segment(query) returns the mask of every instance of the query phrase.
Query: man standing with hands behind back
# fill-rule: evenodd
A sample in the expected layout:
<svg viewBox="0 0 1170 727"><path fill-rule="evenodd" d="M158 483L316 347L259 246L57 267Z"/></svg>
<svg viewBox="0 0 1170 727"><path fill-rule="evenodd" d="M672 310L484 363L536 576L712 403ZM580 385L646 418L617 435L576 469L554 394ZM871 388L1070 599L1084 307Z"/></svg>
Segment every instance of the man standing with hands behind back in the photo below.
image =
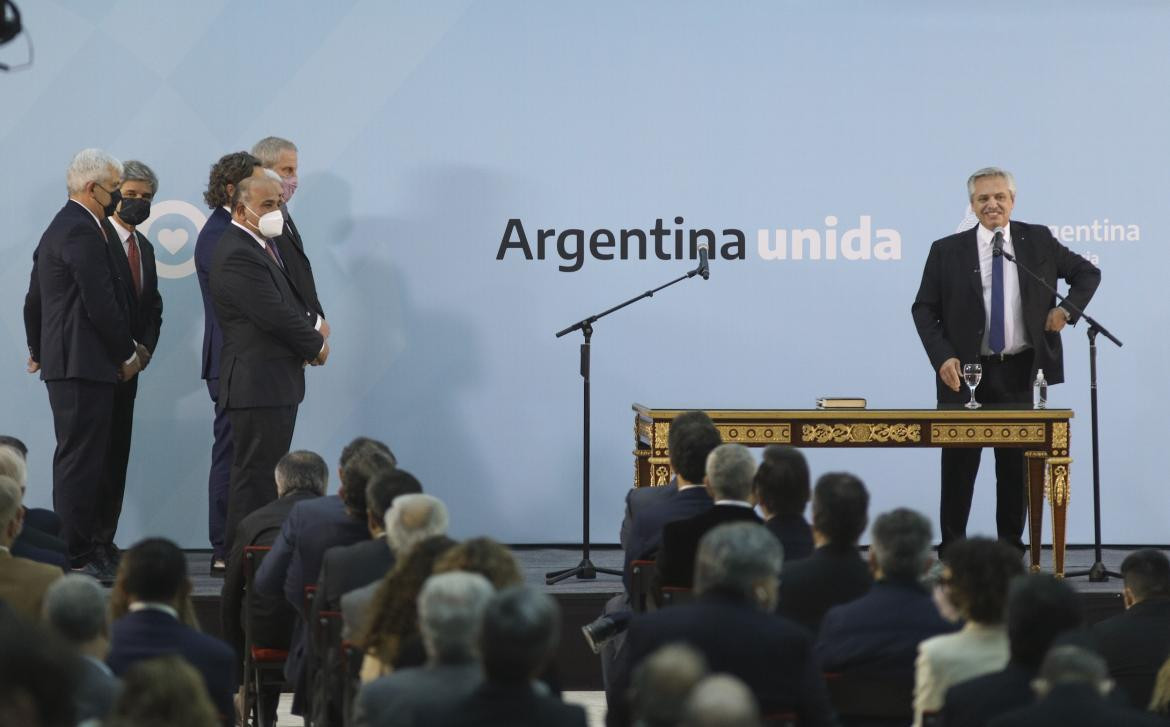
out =
<svg viewBox="0 0 1170 727"><path fill-rule="evenodd" d="M1011 173L990 166L972 173L967 184L971 207L980 221L976 227L933 242L911 314L935 372L938 403L954 405L966 400L960 391L962 363L982 363L982 378L975 397L982 403L1030 406L1032 382L1041 368L1049 385L1063 383L1063 363L1060 330L1077 319L1072 307L1058 307L1052 293L997 251L1004 250L1055 288L1059 277L1068 281L1068 301L1083 311L1100 283L1100 271L1091 263L1058 242L1047 227L1010 220L1017 189ZM982 449L943 448L941 457L941 551L965 534ZM998 537L1023 552L1022 536L1025 522L1024 459L1021 448L996 448L997 507L996 514Z"/></svg>
<svg viewBox="0 0 1170 727"><path fill-rule="evenodd" d="M279 208L281 185L271 179L249 177L238 184L232 202L232 220L219 242L212 261L210 287L223 338L217 407L228 412L231 422L234 452L230 480L225 545L230 553L237 525L246 515L276 498L274 467L289 450L295 425L297 409L304 396L304 364L324 365L329 353L329 325L308 307L292 282L272 239L283 230L283 216Z"/></svg>

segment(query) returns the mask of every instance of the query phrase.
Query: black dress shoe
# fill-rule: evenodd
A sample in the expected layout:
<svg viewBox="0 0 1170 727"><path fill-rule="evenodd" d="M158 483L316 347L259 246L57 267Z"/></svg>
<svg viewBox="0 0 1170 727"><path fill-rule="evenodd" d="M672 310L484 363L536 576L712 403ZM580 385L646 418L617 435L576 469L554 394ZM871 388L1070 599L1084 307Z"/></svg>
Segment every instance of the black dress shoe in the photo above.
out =
<svg viewBox="0 0 1170 727"><path fill-rule="evenodd" d="M618 633L618 628L614 620L607 616L603 616L590 623L582 626L582 632L590 648L595 654L599 654L604 643Z"/></svg>
<svg viewBox="0 0 1170 727"><path fill-rule="evenodd" d="M103 559L96 558L80 566L75 566L71 568L71 572L89 576L93 578L102 584L108 586L114 584L116 577L116 570L110 567Z"/></svg>
<svg viewBox="0 0 1170 727"><path fill-rule="evenodd" d="M210 563L210 576L220 578L226 577L226 562L222 559L218 559L213 557Z"/></svg>

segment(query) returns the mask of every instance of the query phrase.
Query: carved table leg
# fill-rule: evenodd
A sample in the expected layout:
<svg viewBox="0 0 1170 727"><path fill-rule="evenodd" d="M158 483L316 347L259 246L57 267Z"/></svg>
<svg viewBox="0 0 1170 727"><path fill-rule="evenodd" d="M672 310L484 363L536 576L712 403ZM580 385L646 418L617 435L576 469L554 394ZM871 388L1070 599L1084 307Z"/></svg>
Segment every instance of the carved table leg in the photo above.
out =
<svg viewBox="0 0 1170 727"><path fill-rule="evenodd" d="M1026 482L1028 505L1028 530L1030 554L1030 566L1032 572L1040 572L1042 537L1043 501L1045 491L1045 452L1025 452L1026 470Z"/></svg>
<svg viewBox="0 0 1170 727"><path fill-rule="evenodd" d="M1055 575L1062 578L1064 574L1064 564L1066 529L1066 517L1069 494L1069 475L1072 459L1068 457L1060 457L1048 459L1050 488L1049 496L1052 509L1053 532L1054 570Z"/></svg>

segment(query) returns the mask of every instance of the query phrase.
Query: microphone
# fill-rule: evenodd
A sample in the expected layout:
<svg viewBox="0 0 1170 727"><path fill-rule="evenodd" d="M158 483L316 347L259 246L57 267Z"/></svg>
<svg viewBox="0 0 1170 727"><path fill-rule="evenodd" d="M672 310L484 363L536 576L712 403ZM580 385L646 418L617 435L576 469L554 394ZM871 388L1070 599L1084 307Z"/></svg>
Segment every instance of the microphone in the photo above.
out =
<svg viewBox="0 0 1170 727"><path fill-rule="evenodd" d="M993 256L998 257L1002 256L1004 252L1003 248L1004 244L1004 227L997 227L994 231L994 235L992 243L993 249Z"/></svg>
<svg viewBox="0 0 1170 727"><path fill-rule="evenodd" d="M699 248L699 265L697 270L698 274L702 276L704 280L709 279L709 245L705 245Z"/></svg>

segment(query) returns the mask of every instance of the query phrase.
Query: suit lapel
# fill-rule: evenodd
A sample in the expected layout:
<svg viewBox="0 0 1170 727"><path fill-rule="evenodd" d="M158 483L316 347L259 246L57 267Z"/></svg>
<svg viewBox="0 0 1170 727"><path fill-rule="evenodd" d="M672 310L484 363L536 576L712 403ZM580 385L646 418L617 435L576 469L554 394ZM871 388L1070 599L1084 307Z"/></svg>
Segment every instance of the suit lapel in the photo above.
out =
<svg viewBox="0 0 1170 727"><path fill-rule="evenodd" d="M303 254L303 242L297 228L290 215L285 218L285 226L289 233L289 237L292 242L300 253Z"/></svg>
<svg viewBox="0 0 1170 727"><path fill-rule="evenodd" d="M1015 256L1021 264L1031 270L1037 270L1035 250L1028 238L1026 228L1021 224L1014 222L1009 222ZM1033 292L1032 287L1033 281L1019 266L1005 261L1005 263L1013 266L1018 279L1018 288L1020 292L1021 304L1021 310L1027 311L1029 298Z"/></svg>
<svg viewBox="0 0 1170 727"><path fill-rule="evenodd" d="M985 317L987 313L984 302L983 290L982 273L980 265L977 232L978 224L963 235L960 251L960 269L970 282L972 292L978 301Z"/></svg>
<svg viewBox="0 0 1170 727"><path fill-rule="evenodd" d="M142 273L143 295L149 290L157 290L157 270L154 257L153 247L143 234L135 232L139 245L140 257L142 268Z"/></svg>

